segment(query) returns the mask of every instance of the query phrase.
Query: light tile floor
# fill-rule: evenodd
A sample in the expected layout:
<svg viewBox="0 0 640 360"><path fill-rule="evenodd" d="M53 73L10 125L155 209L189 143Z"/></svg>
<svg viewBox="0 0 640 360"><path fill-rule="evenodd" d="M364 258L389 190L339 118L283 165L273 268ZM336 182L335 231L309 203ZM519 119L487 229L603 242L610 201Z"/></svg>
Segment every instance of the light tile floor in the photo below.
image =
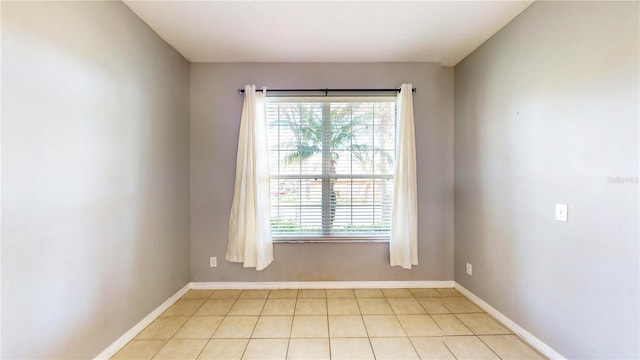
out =
<svg viewBox="0 0 640 360"><path fill-rule="evenodd" d="M306 290L191 290L117 353L112 359L390 359L545 359L502 325L454 289L398 289Z"/></svg>

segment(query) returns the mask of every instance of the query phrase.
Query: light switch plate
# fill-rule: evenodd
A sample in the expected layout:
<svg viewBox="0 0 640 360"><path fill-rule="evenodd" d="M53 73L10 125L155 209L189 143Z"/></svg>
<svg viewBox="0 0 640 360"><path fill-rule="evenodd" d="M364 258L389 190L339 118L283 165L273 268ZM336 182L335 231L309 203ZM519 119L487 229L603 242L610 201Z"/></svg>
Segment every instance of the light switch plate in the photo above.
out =
<svg viewBox="0 0 640 360"><path fill-rule="evenodd" d="M566 204L556 204L555 207L555 220L564 222L568 222L568 205Z"/></svg>

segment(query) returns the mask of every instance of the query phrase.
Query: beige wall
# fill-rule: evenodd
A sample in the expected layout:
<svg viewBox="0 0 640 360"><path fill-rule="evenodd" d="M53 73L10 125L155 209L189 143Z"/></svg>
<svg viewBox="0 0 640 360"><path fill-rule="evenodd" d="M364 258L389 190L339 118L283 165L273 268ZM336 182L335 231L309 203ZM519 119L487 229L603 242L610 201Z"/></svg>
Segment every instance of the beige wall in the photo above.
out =
<svg viewBox="0 0 640 360"><path fill-rule="evenodd" d="M188 63L120 2L2 2L2 355L3 359L92 358L188 282L189 253Z"/></svg>
<svg viewBox="0 0 640 360"><path fill-rule="evenodd" d="M572 359L639 358L639 195L638 186L639 164L639 2L559 2L535 3L478 49L455 67L455 277L457 281L566 357ZM569 223L554 221L554 203L568 203ZM465 262L473 263L473 277L465 275Z"/></svg>
<svg viewBox="0 0 640 360"><path fill-rule="evenodd" d="M191 280L196 281L279 281L344 280L453 280L453 69L430 63L370 63L366 64L276 63L212 64L192 63L191 71ZM232 200L238 132L243 97L236 91L249 83L272 88L393 88L410 81L418 90L414 97L418 176L419 246L420 265L409 271L389 266L388 243L306 244L274 244L275 261L266 270L258 272L224 260L227 238L229 212ZM209 268L209 256L218 256L218 268Z"/></svg>

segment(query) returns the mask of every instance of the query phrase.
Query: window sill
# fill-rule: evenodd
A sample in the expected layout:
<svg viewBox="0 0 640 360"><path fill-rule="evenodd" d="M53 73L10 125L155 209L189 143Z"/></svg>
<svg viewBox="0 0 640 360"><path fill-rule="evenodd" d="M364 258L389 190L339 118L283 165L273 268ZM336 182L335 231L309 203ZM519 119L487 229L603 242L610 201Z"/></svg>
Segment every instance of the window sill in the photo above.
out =
<svg viewBox="0 0 640 360"><path fill-rule="evenodd" d="M297 244L302 243L307 244L312 243L316 244L327 243L388 243L390 239L386 238L323 238L277 238L272 240L274 244Z"/></svg>

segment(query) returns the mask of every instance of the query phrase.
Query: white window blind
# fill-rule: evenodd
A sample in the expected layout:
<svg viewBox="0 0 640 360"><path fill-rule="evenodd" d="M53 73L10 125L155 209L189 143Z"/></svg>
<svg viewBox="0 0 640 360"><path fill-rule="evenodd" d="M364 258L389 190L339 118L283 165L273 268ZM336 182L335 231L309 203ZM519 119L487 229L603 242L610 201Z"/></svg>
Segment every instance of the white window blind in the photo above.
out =
<svg viewBox="0 0 640 360"><path fill-rule="evenodd" d="M271 189L271 214L272 236L276 239L388 237L393 193L393 176L395 152L395 118L396 106L395 97L356 99L348 101L343 98L321 98L269 99L267 103L267 119L270 151Z"/></svg>

